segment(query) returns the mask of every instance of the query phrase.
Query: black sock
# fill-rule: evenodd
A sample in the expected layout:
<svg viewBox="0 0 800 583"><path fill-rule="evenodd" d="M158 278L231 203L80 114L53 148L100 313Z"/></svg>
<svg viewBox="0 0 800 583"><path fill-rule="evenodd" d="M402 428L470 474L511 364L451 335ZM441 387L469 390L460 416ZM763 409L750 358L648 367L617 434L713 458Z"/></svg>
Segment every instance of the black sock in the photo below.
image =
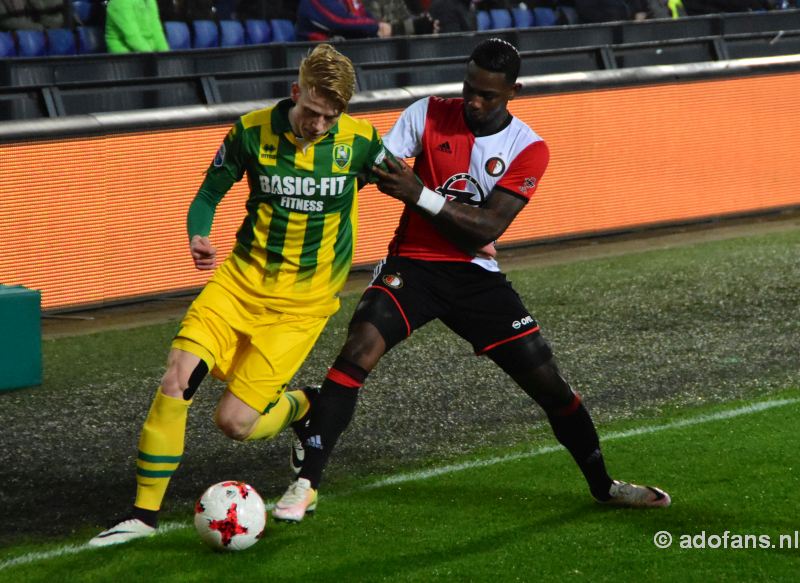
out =
<svg viewBox="0 0 800 583"><path fill-rule="evenodd" d="M154 528L157 528L158 522L158 511L144 509L134 506L133 509L132 516L137 519Z"/></svg>
<svg viewBox="0 0 800 583"><path fill-rule="evenodd" d="M305 455L299 477L308 479L314 489L318 488L325 467L339 437L350 423L355 410L359 391L368 373L360 367L339 357L335 362L322 385L320 394L315 400L311 409L309 426L304 430L308 436L303 444Z"/></svg>
<svg viewBox="0 0 800 583"><path fill-rule="evenodd" d="M570 452L583 474L589 486L590 491L595 498L602 501L610 499L609 492L612 481L606 469L597 434L594 424L588 411L580 400L580 397L576 395L574 403L566 408L547 412L550 423L557 440Z"/></svg>

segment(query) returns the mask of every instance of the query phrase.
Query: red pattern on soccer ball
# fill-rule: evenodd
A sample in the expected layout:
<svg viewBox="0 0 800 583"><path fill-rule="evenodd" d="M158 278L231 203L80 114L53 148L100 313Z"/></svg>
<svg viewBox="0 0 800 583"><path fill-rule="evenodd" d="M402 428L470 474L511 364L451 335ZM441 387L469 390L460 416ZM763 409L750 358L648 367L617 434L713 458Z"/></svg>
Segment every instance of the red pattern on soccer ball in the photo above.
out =
<svg viewBox="0 0 800 583"><path fill-rule="evenodd" d="M228 510L225 520L214 520L209 523L209 529L219 531L221 536L221 542L223 546L228 546L234 536L248 533L248 528L239 524L237 510L237 503L232 503Z"/></svg>
<svg viewBox="0 0 800 583"><path fill-rule="evenodd" d="M234 481L229 481L224 483L223 481L222 486L227 487L231 486L237 488L242 498L245 499L249 496L249 487L246 483L242 482Z"/></svg>

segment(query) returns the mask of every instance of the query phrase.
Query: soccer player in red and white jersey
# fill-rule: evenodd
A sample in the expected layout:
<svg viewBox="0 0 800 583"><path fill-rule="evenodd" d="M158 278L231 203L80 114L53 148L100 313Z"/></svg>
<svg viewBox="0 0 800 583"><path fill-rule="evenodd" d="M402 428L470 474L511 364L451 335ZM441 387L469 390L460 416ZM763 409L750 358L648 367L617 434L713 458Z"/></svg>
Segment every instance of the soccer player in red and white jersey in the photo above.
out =
<svg viewBox="0 0 800 583"><path fill-rule="evenodd" d="M519 53L511 44L494 37L479 44L470 57L463 86L463 99L426 98L408 106L383 142L397 158L416 157L414 171L402 162L387 162L388 171L374 168L380 190L406 204L386 259L378 267L375 278L364 293L351 320L348 337L311 406L308 415L292 425L299 439L293 450L293 466L300 469L297 477L272 512L277 519L297 521L316 507L316 492L326 463L337 440L352 418L360 388L383 354L425 324L437 318L472 345L476 354L488 356L545 410L557 440L568 449L586 479L591 493L599 502L632 507L664 507L672 503L668 494L660 489L613 480L607 472L593 421L578 395L559 373L551 348L540 333L540 327L498 267L493 244L533 196L547 166L550 154L544 141L523 122L509 113L506 104L518 94Z"/></svg>

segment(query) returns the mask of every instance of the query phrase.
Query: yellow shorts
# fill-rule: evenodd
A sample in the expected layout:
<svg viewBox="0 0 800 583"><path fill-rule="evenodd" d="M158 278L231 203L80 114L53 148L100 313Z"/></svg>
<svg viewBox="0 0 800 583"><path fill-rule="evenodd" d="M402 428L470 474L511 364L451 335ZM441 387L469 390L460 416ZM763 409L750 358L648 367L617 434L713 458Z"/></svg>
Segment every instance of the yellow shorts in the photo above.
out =
<svg viewBox="0 0 800 583"><path fill-rule="evenodd" d="M278 400L314 345L327 322L328 317L288 314L274 311L263 307L244 304L230 290L211 280L190 306L172 343L172 347L195 354L206 363L214 376L228 383L228 389L241 400L261 413L267 412Z"/></svg>

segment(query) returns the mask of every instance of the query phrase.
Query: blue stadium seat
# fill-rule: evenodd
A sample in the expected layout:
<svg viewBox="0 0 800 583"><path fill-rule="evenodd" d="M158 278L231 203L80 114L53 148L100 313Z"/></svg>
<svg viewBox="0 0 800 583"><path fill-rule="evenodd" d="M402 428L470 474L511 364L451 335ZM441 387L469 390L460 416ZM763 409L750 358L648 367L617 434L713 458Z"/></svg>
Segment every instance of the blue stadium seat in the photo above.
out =
<svg viewBox="0 0 800 583"><path fill-rule="evenodd" d="M491 30L491 21L489 13L486 11L480 10L476 12L477 31L482 31Z"/></svg>
<svg viewBox="0 0 800 583"><path fill-rule="evenodd" d="M272 32L268 22L266 20L248 19L244 23L246 35L246 43L250 45L257 44L266 44L272 41Z"/></svg>
<svg viewBox="0 0 800 583"><path fill-rule="evenodd" d="M198 49L219 47L219 33L216 22L209 20L194 20L192 23L192 47Z"/></svg>
<svg viewBox="0 0 800 583"><path fill-rule="evenodd" d="M17 51L15 43L13 36L10 32L0 32L0 58L13 57L17 55Z"/></svg>
<svg viewBox="0 0 800 583"><path fill-rule="evenodd" d="M516 7L512 9L512 14L515 28L528 28L534 26L534 20L533 13L527 8Z"/></svg>
<svg viewBox="0 0 800 583"><path fill-rule="evenodd" d="M37 57L46 55L46 40L43 32L36 30L17 30L16 34L18 42L18 55L24 57Z"/></svg>
<svg viewBox="0 0 800 583"><path fill-rule="evenodd" d="M245 32L242 23L236 20L219 20L220 32L220 46L225 47L243 46L245 43Z"/></svg>
<svg viewBox="0 0 800 583"><path fill-rule="evenodd" d="M92 2L85 0L74 0L71 2L73 17L77 25L89 25L94 23L98 9L98 5Z"/></svg>
<svg viewBox="0 0 800 583"><path fill-rule="evenodd" d="M538 7L533 9L534 15L534 26L539 27L554 26L557 21L557 16L555 11L550 8Z"/></svg>
<svg viewBox="0 0 800 583"><path fill-rule="evenodd" d="M60 28L45 29L45 34L47 38L47 51L48 55L75 55L77 52L75 37L72 29Z"/></svg>
<svg viewBox="0 0 800 583"><path fill-rule="evenodd" d="M191 48L190 35L190 31L187 23L180 21L165 21L164 23L165 34L168 44L172 50L183 50Z"/></svg>
<svg viewBox="0 0 800 583"><path fill-rule="evenodd" d="M289 20L283 19L271 19L270 24L273 35L273 42L292 42L296 40L294 23Z"/></svg>
<svg viewBox="0 0 800 583"><path fill-rule="evenodd" d="M106 50L103 29L98 26L80 26L76 28L78 40L77 50L79 54L89 54L104 53Z"/></svg>
<svg viewBox="0 0 800 583"><path fill-rule="evenodd" d="M512 15L507 9L493 9L489 11L491 23L491 29L502 29L513 28Z"/></svg>

